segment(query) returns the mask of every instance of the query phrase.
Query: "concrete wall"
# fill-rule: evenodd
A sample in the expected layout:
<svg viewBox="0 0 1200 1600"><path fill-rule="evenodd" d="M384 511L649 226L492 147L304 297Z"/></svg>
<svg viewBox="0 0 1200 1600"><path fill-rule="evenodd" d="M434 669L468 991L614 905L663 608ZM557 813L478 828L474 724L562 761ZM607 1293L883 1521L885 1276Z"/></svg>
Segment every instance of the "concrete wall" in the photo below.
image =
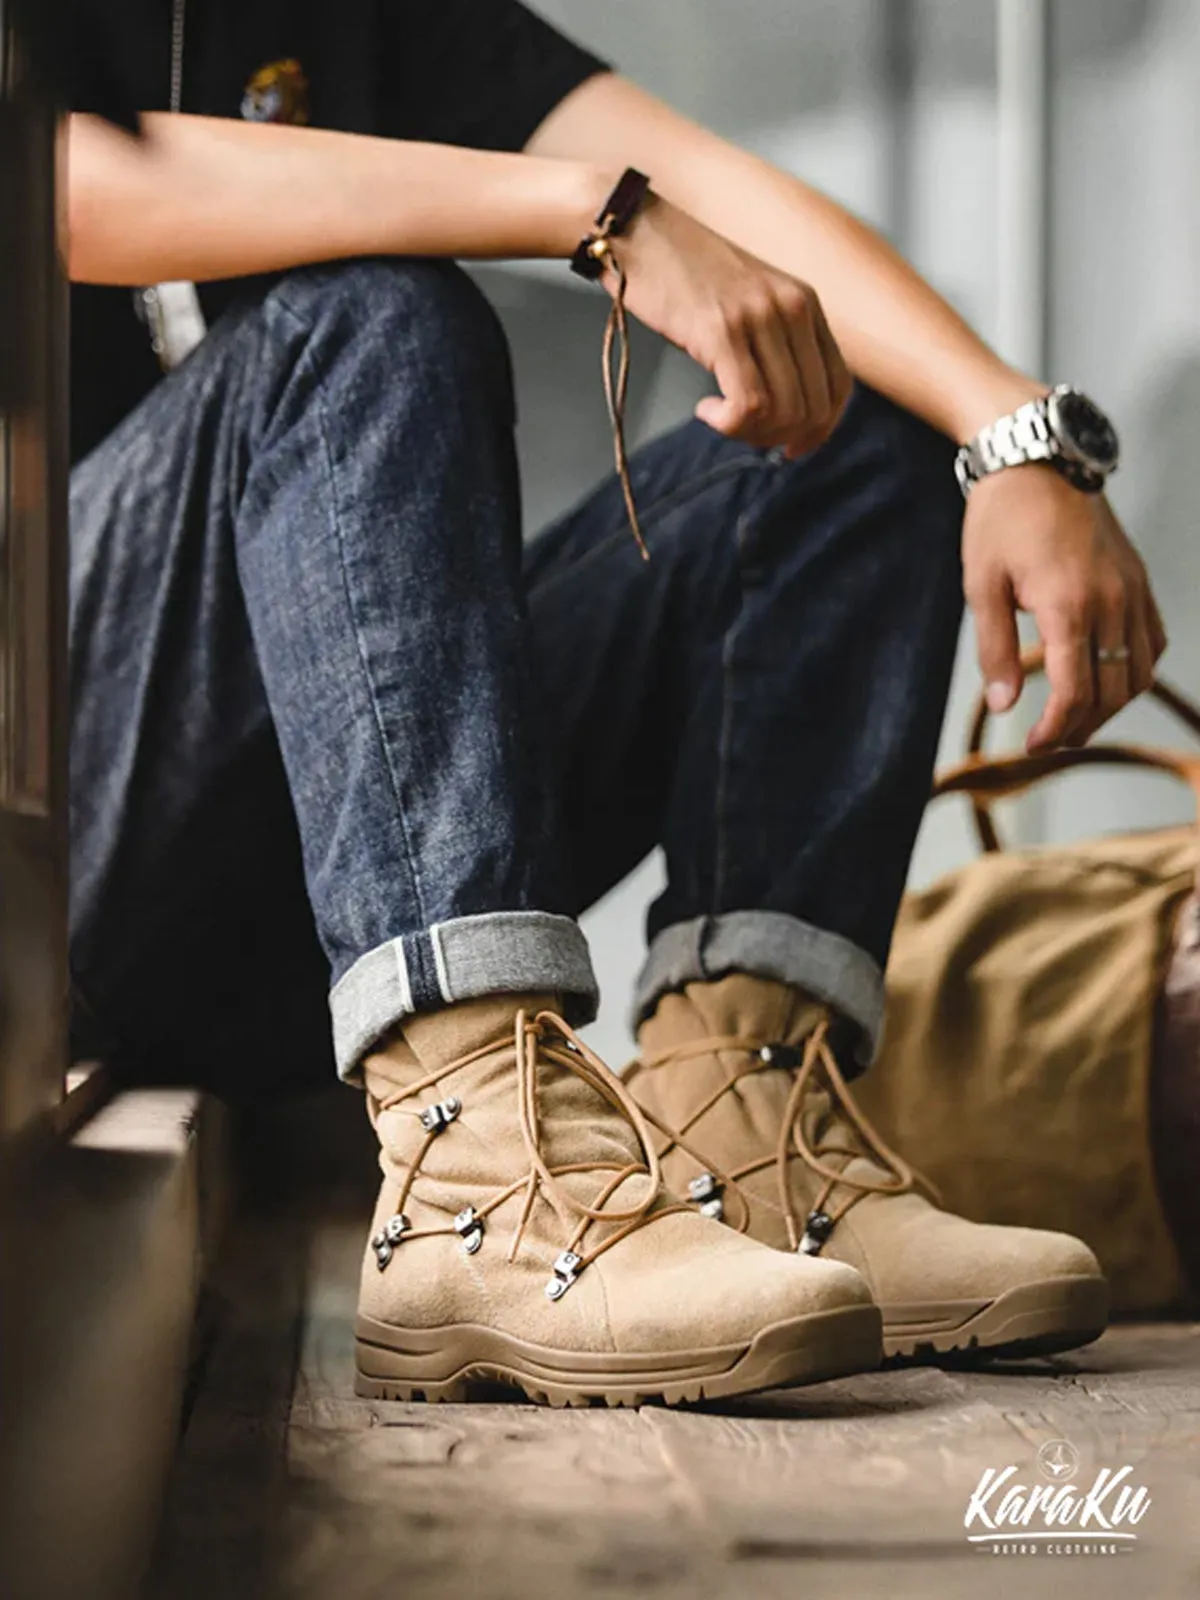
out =
<svg viewBox="0 0 1200 1600"><path fill-rule="evenodd" d="M1052 0L1054 144L1049 373L1092 390L1118 419L1127 452L1113 498L1153 569L1172 640L1166 673L1200 694L1200 548L1192 478L1200 433L1200 28L1200 7L1191 0ZM889 232L918 265L990 337L995 337L996 275L993 0L607 0L534 0L546 14L680 107L818 184ZM494 269L484 275L510 326L516 347L529 523L534 528L606 470L608 445L595 368L601 309L589 296ZM1113 775L1064 780L1012 821L1022 836L1048 839L1169 820L1186 815L1186 804L1166 780ZM606 1007L594 1037L617 1060L627 1049L622 1014L638 953L635 930L659 869L653 861L587 919L606 987ZM686 415L701 386L686 360L644 339L638 350L637 426L643 435ZM913 876L923 880L967 858L970 840L955 802L933 813L919 844ZM946 749L951 755L977 679L968 632L949 716ZM1155 709L1138 705L1119 719L1118 735L1152 740L1171 735ZM561 406L564 376L578 402L569 414Z"/></svg>

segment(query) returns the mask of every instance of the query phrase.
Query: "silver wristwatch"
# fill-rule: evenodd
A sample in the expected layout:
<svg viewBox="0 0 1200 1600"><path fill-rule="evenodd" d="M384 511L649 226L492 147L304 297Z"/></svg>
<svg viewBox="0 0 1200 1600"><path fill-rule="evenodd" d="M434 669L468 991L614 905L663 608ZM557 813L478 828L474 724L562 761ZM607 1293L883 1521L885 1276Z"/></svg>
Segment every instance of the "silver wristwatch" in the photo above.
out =
<svg viewBox="0 0 1200 1600"><path fill-rule="evenodd" d="M956 454L955 470L964 495L983 477L1005 469L1031 463L1048 464L1081 491L1100 494L1119 461L1119 442L1111 421L1091 399L1070 385L1060 385L1044 396L1028 403L984 428Z"/></svg>

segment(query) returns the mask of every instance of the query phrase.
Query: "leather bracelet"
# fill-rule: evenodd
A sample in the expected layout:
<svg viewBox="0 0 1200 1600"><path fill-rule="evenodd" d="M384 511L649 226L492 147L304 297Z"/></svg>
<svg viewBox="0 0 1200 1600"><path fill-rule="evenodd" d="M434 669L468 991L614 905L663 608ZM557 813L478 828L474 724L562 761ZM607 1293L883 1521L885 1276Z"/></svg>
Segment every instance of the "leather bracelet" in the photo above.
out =
<svg viewBox="0 0 1200 1600"><path fill-rule="evenodd" d="M570 262L572 271L590 281L597 281L603 276L610 240L626 232L644 201L650 186L650 178L630 166L626 170L599 212L593 228L579 243Z"/></svg>

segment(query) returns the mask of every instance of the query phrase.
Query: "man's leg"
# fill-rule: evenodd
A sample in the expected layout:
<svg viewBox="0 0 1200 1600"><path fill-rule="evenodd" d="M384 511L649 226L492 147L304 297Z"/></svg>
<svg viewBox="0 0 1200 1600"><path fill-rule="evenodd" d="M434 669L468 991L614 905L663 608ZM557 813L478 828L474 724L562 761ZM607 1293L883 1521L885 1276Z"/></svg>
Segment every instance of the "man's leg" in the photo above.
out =
<svg viewBox="0 0 1200 1600"><path fill-rule="evenodd" d="M652 561L644 567L627 533L619 491L611 484L541 536L526 557L534 640L556 721L578 909L596 899L658 841L666 848L668 885L649 916L650 951L635 1003L640 1018L667 988L744 967L807 986L856 1022L864 1043L873 1042L882 1013L882 970L915 836L927 797L961 616L960 500L947 442L870 391L858 390L844 424L826 447L796 464L723 440L701 424L690 424L638 453L634 468L638 499L651 536Z"/></svg>
<svg viewBox="0 0 1200 1600"><path fill-rule="evenodd" d="M567 908L557 807L522 591L507 352L497 324L468 280L449 265L373 263L294 274L212 334L186 366L76 474L73 566L75 881L72 952L81 984L115 1037L192 1055L225 1036L234 1054L281 1047L268 1019L289 1002L274 973L316 924L331 973L335 1055L344 1075L361 1074L382 1148L383 1179L364 1263L357 1332L360 1387L372 1395L451 1397L472 1374L505 1375L543 1399L693 1399L855 1371L879 1360L879 1317L858 1274L836 1263L777 1263L769 1250L668 1202L633 1102L562 1017L591 1018L596 990L584 939ZM267 862L292 875L299 856L311 914L300 915L295 892L273 896ZM266 836L286 789L297 824ZM252 1041L235 1038L246 1014L258 1022Z"/></svg>
<svg viewBox="0 0 1200 1600"><path fill-rule="evenodd" d="M666 849L669 885L650 913L650 948L636 998L642 1056L628 1081L663 1137L664 1168L672 1188L768 1244L857 1266L882 1307L887 1350L1048 1350L1084 1343L1103 1327L1107 1292L1093 1256L1079 1241L1044 1232L980 1227L934 1208L854 1106L843 1072L870 1056L882 1017L883 967L912 845L928 792L961 611L958 542L961 507L947 443L876 396L860 391L838 433L815 455L792 465L727 444L693 425L641 454L635 468L653 560L643 571L611 488L562 521L531 554L531 606L544 677L556 701L580 905L613 883L658 838Z"/></svg>
<svg viewBox="0 0 1200 1600"><path fill-rule="evenodd" d="M184 1057L181 1070L248 1069L263 1050L282 1055L303 1031L312 1055L329 968L341 1067L401 1015L473 994L538 985L561 990L576 1017L590 1012L594 985L583 939L563 910L551 787L544 780L537 707L526 660L508 354L492 312L465 276L449 265L363 263L294 274L217 326L195 355L75 471L72 487L72 623L73 965L84 1006L110 1047Z"/></svg>

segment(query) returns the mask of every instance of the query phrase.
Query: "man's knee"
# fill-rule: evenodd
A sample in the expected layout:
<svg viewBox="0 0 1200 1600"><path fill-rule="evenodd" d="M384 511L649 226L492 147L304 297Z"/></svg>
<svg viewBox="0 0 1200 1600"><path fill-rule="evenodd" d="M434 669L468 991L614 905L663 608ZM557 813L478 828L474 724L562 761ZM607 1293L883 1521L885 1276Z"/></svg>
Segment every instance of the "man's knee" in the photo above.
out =
<svg viewBox="0 0 1200 1600"><path fill-rule="evenodd" d="M269 319L278 314L304 325L310 336L339 343L352 342L367 356L381 359L398 375L407 367L436 368L476 379L483 369L508 382L509 364L507 342L499 320L483 293L462 269L450 261L400 258L367 258L300 269L287 274L270 290L264 307Z"/></svg>

